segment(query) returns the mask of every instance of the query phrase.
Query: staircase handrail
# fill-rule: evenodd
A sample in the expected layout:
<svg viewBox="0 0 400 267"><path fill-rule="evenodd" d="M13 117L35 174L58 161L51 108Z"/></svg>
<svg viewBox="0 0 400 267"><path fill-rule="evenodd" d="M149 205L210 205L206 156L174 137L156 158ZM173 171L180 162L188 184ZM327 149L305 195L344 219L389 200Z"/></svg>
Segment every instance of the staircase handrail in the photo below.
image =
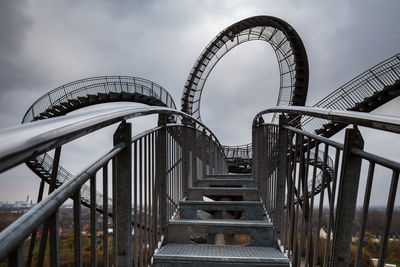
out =
<svg viewBox="0 0 400 267"><path fill-rule="evenodd" d="M265 114L277 112L278 113L284 113L300 115L304 115L316 117L330 120L348 124L353 124L358 126L362 126L374 129L386 131L394 133L400 133L400 117L396 116L373 114L363 112L349 111L327 109L321 108L309 107L287 106L277 106L265 110L258 113L255 117L252 126L254 130L256 123L258 118Z"/></svg>
<svg viewBox="0 0 400 267"><path fill-rule="evenodd" d="M106 108L85 113L53 118L41 121L26 123L22 125L0 131L0 172L10 168L33 157L85 135L110 125L114 123L136 117L153 114L166 114L177 115L194 122L204 128L211 138L222 152L223 150L222 146L212 131L201 122L187 114L176 110L162 107L150 107L140 108L129 106L123 106L121 107Z"/></svg>

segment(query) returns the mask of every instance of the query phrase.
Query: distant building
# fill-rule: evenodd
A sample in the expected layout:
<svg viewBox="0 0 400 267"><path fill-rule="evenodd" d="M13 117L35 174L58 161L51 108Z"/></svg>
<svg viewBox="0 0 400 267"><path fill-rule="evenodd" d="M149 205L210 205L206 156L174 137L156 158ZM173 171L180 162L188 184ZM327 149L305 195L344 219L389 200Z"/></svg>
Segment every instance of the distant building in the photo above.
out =
<svg viewBox="0 0 400 267"><path fill-rule="evenodd" d="M19 208L21 208L28 207L28 208L33 206L33 204L32 199L29 203L29 195L27 195L27 197L26 201L15 201L14 207Z"/></svg>

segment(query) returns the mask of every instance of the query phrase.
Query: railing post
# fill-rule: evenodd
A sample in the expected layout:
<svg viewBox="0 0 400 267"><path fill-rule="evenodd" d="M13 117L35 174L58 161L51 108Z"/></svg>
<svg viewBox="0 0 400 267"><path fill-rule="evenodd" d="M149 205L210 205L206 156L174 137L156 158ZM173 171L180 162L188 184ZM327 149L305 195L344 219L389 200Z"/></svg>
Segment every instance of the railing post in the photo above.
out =
<svg viewBox="0 0 400 267"><path fill-rule="evenodd" d="M188 189L189 171L189 149L188 147L189 143L188 134L188 130L187 125L184 125L182 129L182 176L183 196L187 196Z"/></svg>
<svg viewBox="0 0 400 267"><path fill-rule="evenodd" d="M342 168L338 195L335 228L333 242L333 253L331 266L349 266L350 250L355 215L360 173L362 158L351 153L352 148L364 149L364 141L358 129L354 128L355 129L346 129L344 148L342 163Z"/></svg>
<svg viewBox="0 0 400 267"><path fill-rule="evenodd" d="M81 199L80 190L78 190L73 196L73 209L74 231L74 252L75 266L77 267L81 267L82 265L82 247L81 226Z"/></svg>
<svg viewBox="0 0 400 267"><path fill-rule="evenodd" d="M278 164L276 190L276 205L274 213L275 238L275 240L282 240L282 236L283 224L282 226L283 218L284 207L285 191L285 183L287 175L287 162L288 140L288 131L282 127L286 124L286 117L283 115L279 115L279 131L278 144L277 142L278 148Z"/></svg>
<svg viewBox="0 0 400 267"><path fill-rule="evenodd" d="M262 128L260 125L264 122L262 118L261 117L257 119L257 125L254 130L253 133L253 138L252 138L254 143L253 146L254 148L253 153L253 172L256 183L261 187L262 189L263 185L261 185L261 180L262 160L263 162L262 155L262 150L263 144L262 146L263 132Z"/></svg>
<svg viewBox="0 0 400 267"><path fill-rule="evenodd" d="M222 167L221 160L221 156L220 151L217 151L216 158L216 173L220 173L218 174L222 173L222 170L221 165Z"/></svg>
<svg viewBox="0 0 400 267"><path fill-rule="evenodd" d="M215 152L213 143L211 139L209 141L209 172L210 174L214 174L215 173L214 168L214 152Z"/></svg>
<svg viewBox="0 0 400 267"><path fill-rule="evenodd" d="M257 126L255 126L252 130L252 144L253 152L252 159L253 157L252 164L252 172L256 182L258 185L259 187L258 180L258 162L257 157L258 159L258 153L257 148L258 150L257 135Z"/></svg>
<svg viewBox="0 0 400 267"><path fill-rule="evenodd" d="M49 217L49 234L50 264L52 266L60 266L59 243L59 223L58 210ZM55 153L54 158L52 169L51 179L49 187L49 193L53 192L56 188L57 179L61 150L61 146L55 149Z"/></svg>
<svg viewBox="0 0 400 267"><path fill-rule="evenodd" d="M96 202L96 177L95 175L90 178L90 223L91 243L91 265L93 266L97 266L97 253L96 232Z"/></svg>
<svg viewBox="0 0 400 267"><path fill-rule="evenodd" d="M265 130L265 126L263 126L261 121L260 124L258 128L258 148L257 146L258 152L257 156L258 155L257 159L258 163L258 169L257 171L258 175L258 179L257 181L264 201L268 198L266 193L268 180L267 182L265 174L266 174L266 153Z"/></svg>
<svg viewBox="0 0 400 267"><path fill-rule="evenodd" d="M207 143L205 130L204 129L201 135L200 141L201 147L201 154L202 160L201 158L202 166L202 177L200 178L204 179L206 177L207 167Z"/></svg>
<svg viewBox="0 0 400 267"><path fill-rule="evenodd" d="M158 126L164 126L158 132L156 143L156 180L159 184L158 188L160 190L159 194L160 212L160 229L161 235L164 235L166 241L167 239L167 221L168 223L167 212L168 205L167 196L167 143L167 132L166 128L167 120L167 116L161 113L159 116Z"/></svg>
<svg viewBox="0 0 400 267"><path fill-rule="evenodd" d="M191 139L192 147L192 187L198 186L197 185L198 172L197 167L197 138L196 140L197 135L195 125L192 129L192 134Z"/></svg>
<svg viewBox="0 0 400 267"><path fill-rule="evenodd" d="M24 264L23 254L23 250L22 246L19 246L17 249L10 254L9 253L8 260L8 266L11 267L22 267Z"/></svg>
<svg viewBox="0 0 400 267"><path fill-rule="evenodd" d="M113 136L114 146L122 142L128 145L119 153L115 157L112 162L113 172L112 183L113 181L113 225L114 229L113 244L113 248L114 262L115 266L131 266L132 262L132 225L131 221L132 199L132 184L131 180L132 172L131 129L131 124L124 121L118 127Z"/></svg>

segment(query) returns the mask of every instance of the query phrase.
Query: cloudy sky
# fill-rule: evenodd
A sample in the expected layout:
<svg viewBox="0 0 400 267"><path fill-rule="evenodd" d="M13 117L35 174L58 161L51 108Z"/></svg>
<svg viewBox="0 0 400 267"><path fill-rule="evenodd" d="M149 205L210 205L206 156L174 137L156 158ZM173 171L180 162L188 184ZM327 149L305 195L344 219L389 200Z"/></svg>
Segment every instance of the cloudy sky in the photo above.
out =
<svg viewBox="0 0 400 267"><path fill-rule="evenodd" d="M39 97L57 86L79 79L102 75L126 75L146 78L160 84L170 92L179 107L183 87L191 67L205 46L224 28L244 18L257 15L269 15L278 17L286 21L294 27L302 39L307 51L310 67L310 82L307 105L313 104L341 85L368 68L393 55L400 52L400 33L399 29L400 2L396 0L390 1L269 1L265 0L241 1L84 1L20 1L6 0L0 2L0 129L18 125L29 106ZM244 144L251 141L250 128L252 118L258 111L273 106L276 102L279 84L278 66L273 51L268 44L261 42L248 42L236 48L220 61L211 74L204 88L201 108L203 121L214 131L222 143L230 145ZM13 201L25 198L28 193L35 199L39 181L26 167L21 166L0 175L0 201ZM104 148L99 148L98 143L112 145L106 133L112 133L112 127L97 134L92 138L87 138L65 147L62 160L63 165L74 169L73 173L84 167L90 159L95 159ZM364 136L372 149L379 145L383 153L400 160L400 152L381 144L382 136L367 131ZM396 115L400 114L400 101L395 100L375 112ZM133 127L138 129L147 122L143 120ZM394 140L396 136L384 135L387 140ZM83 144L91 149L83 149Z"/></svg>

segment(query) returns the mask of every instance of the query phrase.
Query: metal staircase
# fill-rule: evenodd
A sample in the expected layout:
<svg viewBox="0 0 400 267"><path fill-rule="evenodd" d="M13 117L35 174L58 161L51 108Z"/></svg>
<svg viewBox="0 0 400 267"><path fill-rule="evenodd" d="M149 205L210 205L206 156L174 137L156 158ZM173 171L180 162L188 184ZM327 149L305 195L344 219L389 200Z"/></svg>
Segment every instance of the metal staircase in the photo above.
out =
<svg viewBox="0 0 400 267"><path fill-rule="evenodd" d="M400 134L400 118L367 113L400 95L400 54L395 55L354 78L311 107L298 107L305 104L308 84L308 68L307 57L301 39L290 25L276 17L256 16L237 22L218 34L201 54L189 75L182 98L182 112L177 111L171 95L158 84L141 78L124 76L104 76L85 79L63 85L40 97L26 112L21 126L0 131L0 173L25 162L42 180L38 197L40 201L0 234L0 266L6 259L9 266L32 265L36 260L39 267L48 259L50 266L60 266L60 226L58 213L62 204L73 199L73 261L76 266L87 266L89 249L91 266L207 266L348 266L354 260L354 266L365 266L371 256L364 252L368 234L367 221L371 194L382 190L375 185L383 183L378 168L385 168L391 178L386 180L389 189L383 230L379 243L378 266L383 267L393 250L389 247L391 227L400 173L400 162L364 150L364 141L358 126ZM277 56L280 74L278 106L259 112L253 119L251 144L232 147L222 146L210 129L200 121L200 103L203 87L211 71L223 56L240 44L254 39L270 43ZM120 123L112 136L113 148L74 176L60 165L61 147L69 142L115 123ZM137 102L159 107L136 107L124 105L81 112L70 116L62 116L74 110L97 104L116 101ZM132 137L132 124L128 120L158 114L158 125ZM82 239L82 204L90 209L90 250ZM328 138L347 125L354 125L353 129L347 129L342 143ZM272 123L266 123L262 116L268 113L275 115ZM102 249L99 249L99 220L102 220ZM361 217L359 230L353 231L357 216ZM49 194L43 198L45 182L49 183ZM357 206L360 195L363 203L359 212ZM43 231L40 237L35 241L38 228ZM25 253L24 248L30 237L29 250ZM326 230L326 240L321 235L321 229ZM54 158L47 153L55 149ZM110 226L112 231L112 246L110 238ZM35 246L40 248L37 256ZM354 244L357 252L353 255ZM96 191L102 187L101 194Z"/></svg>
<svg viewBox="0 0 400 267"><path fill-rule="evenodd" d="M155 266L274 266L289 266L289 258L275 247L274 227L266 212L254 179L253 175L224 174L222 175L209 175L204 179L197 181L197 186L188 189L188 198L180 202L180 211L168 222L168 235L166 244L154 254L154 260Z"/></svg>

